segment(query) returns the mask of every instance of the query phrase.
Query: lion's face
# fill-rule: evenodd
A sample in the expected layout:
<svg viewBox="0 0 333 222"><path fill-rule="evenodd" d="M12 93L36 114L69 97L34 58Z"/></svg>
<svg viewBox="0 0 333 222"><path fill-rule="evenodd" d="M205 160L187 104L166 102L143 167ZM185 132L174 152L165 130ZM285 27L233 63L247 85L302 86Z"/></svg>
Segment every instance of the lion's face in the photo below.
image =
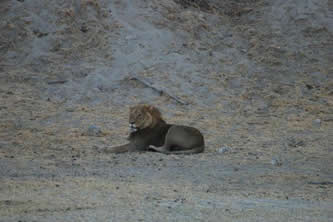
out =
<svg viewBox="0 0 333 222"><path fill-rule="evenodd" d="M130 107L129 120L129 124L130 132L135 132L142 129L149 127L154 127L157 122L161 120L161 115L157 108L147 105L137 105L133 107Z"/></svg>

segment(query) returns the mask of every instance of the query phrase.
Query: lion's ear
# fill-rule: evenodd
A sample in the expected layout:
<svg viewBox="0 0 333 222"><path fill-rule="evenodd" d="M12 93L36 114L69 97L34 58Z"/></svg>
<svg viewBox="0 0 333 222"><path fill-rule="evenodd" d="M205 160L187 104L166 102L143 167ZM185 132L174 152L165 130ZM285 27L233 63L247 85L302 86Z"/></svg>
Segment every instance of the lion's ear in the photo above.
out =
<svg viewBox="0 0 333 222"><path fill-rule="evenodd" d="M150 112L151 110L151 106L146 104L143 104L142 106L143 110L147 111L145 112Z"/></svg>

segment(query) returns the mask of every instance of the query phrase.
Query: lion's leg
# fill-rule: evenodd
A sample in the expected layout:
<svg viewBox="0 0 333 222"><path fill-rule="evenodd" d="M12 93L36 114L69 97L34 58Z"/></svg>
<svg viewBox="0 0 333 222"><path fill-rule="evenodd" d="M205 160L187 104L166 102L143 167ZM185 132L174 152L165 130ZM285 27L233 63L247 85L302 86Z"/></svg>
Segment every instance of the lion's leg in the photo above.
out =
<svg viewBox="0 0 333 222"><path fill-rule="evenodd" d="M130 144L123 144L125 145L115 146L104 150L105 153L122 153L130 151Z"/></svg>

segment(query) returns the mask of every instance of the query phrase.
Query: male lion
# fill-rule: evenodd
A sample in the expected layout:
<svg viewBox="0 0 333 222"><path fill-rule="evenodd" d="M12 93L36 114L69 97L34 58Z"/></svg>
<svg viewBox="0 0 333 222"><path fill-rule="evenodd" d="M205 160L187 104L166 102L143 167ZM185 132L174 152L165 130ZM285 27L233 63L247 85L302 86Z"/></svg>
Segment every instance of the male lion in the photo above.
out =
<svg viewBox="0 0 333 222"><path fill-rule="evenodd" d="M192 127L168 124L163 120L160 112L156 107L148 105L137 105L133 107L130 107L129 120L130 134L128 138L129 143L124 145L112 147L105 152L115 153L119 153L131 151L142 151L155 150L155 151L167 154L190 154L199 153L204 151L204 137L198 129Z"/></svg>

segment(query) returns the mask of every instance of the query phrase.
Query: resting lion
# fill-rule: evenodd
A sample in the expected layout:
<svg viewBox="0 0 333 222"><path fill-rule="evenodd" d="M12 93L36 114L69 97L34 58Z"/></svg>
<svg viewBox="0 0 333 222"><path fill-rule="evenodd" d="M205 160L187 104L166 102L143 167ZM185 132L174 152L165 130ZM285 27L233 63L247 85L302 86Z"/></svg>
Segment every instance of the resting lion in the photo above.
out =
<svg viewBox="0 0 333 222"><path fill-rule="evenodd" d="M204 151L204 137L198 129L192 127L168 124L163 120L160 112L156 107L148 105L137 105L133 107L130 107L129 118L129 122L130 134L128 138L129 143L124 145L112 147L105 152L115 153L119 153L131 151L142 151L155 150L155 151L167 154L190 154L199 153Z"/></svg>

